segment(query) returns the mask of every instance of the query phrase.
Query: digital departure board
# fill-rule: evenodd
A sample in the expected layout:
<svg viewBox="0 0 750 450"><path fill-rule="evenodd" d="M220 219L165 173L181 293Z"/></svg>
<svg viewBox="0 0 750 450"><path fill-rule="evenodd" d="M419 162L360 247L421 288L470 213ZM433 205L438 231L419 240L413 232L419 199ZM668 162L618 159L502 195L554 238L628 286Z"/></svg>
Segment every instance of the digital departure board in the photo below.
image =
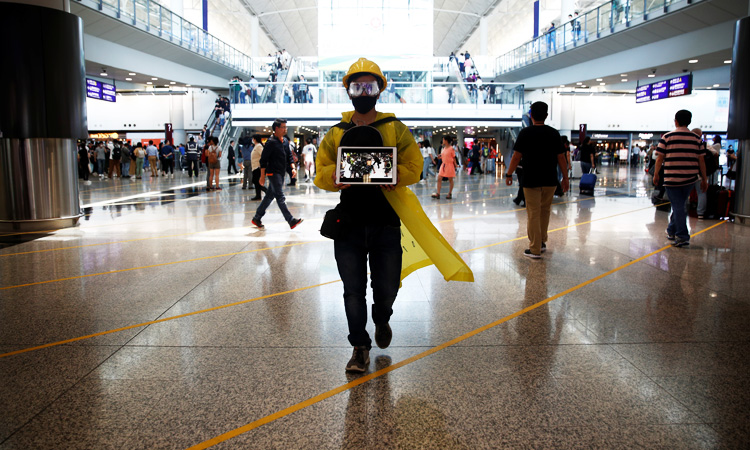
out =
<svg viewBox="0 0 750 450"><path fill-rule="evenodd" d="M86 85L87 97L112 102L116 102L116 88L113 84L103 83L92 79L86 78Z"/></svg>
<svg viewBox="0 0 750 450"><path fill-rule="evenodd" d="M636 90L636 103L640 103L667 98L681 96L691 94L692 90L692 73L667 80L640 86Z"/></svg>

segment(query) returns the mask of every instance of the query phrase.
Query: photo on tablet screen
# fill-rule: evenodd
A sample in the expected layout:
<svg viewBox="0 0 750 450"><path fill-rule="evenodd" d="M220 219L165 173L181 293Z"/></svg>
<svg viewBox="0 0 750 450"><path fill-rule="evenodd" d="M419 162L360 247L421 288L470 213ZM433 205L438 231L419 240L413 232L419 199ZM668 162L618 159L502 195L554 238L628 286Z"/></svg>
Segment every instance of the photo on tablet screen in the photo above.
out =
<svg viewBox="0 0 750 450"><path fill-rule="evenodd" d="M336 178L337 184L354 184L395 185L397 181L397 172L395 168L397 164L397 147L339 147L337 157L339 169Z"/></svg>

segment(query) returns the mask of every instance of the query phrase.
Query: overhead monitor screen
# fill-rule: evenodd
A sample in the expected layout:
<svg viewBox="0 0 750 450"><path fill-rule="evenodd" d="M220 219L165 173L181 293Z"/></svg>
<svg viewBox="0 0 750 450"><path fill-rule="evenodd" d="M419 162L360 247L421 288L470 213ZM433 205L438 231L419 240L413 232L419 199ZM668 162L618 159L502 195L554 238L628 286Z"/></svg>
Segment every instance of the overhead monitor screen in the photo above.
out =
<svg viewBox="0 0 750 450"><path fill-rule="evenodd" d="M113 84L103 83L92 79L86 78L86 93L87 97L112 102L116 102L116 88Z"/></svg>
<svg viewBox="0 0 750 450"><path fill-rule="evenodd" d="M692 74L687 74L667 80L640 86L636 90L636 103L640 103L691 94L692 90Z"/></svg>

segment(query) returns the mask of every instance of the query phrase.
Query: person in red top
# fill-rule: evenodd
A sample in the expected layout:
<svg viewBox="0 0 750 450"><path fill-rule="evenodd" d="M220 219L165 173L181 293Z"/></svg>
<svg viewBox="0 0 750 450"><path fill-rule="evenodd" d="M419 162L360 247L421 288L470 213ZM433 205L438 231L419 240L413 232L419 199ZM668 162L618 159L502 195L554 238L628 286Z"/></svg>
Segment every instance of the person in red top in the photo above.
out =
<svg viewBox="0 0 750 450"><path fill-rule="evenodd" d="M443 177L448 178L449 182L449 191L445 199L452 199L452 192L454 185L454 179L456 175L455 164L455 152L452 146L453 139L452 136L445 136L443 139L443 150L437 158L442 161L437 177L437 192L431 196L433 198L440 199L441 186Z"/></svg>
<svg viewBox="0 0 750 450"><path fill-rule="evenodd" d="M672 211L669 224L666 230L668 240L673 241L672 245L676 247L683 247L689 245L690 236L687 224L687 214L685 205L689 195L699 177L701 181L701 189L704 193L707 189L707 182L704 158L702 156L701 142L700 137L691 132L688 128L692 120L692 112L685 110L680 110L675 115L674 121L676 129L662 136L659 142L656 152L657 157L656 161L653 181L658 187L660 178L659 173L663 164L664 168L664 185L671 204Z"/></svg>

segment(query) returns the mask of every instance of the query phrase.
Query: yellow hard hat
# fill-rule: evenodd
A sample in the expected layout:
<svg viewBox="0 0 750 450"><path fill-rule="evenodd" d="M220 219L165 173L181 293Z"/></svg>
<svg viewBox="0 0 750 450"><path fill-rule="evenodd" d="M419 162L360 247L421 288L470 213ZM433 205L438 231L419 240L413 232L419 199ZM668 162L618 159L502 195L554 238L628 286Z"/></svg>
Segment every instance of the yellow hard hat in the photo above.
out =
<svg viewBox="0 0 750 450"><path fill-rule="evenodd" d="M347 73L343 78L343 84L348 90L349 86L349 81L350 76L360 73L369 73L380 79L382 83L381 91L385 89L387 85L387 81L381 70L377 64L365 58L359 58L356 62L351 65Z"/></svg>

